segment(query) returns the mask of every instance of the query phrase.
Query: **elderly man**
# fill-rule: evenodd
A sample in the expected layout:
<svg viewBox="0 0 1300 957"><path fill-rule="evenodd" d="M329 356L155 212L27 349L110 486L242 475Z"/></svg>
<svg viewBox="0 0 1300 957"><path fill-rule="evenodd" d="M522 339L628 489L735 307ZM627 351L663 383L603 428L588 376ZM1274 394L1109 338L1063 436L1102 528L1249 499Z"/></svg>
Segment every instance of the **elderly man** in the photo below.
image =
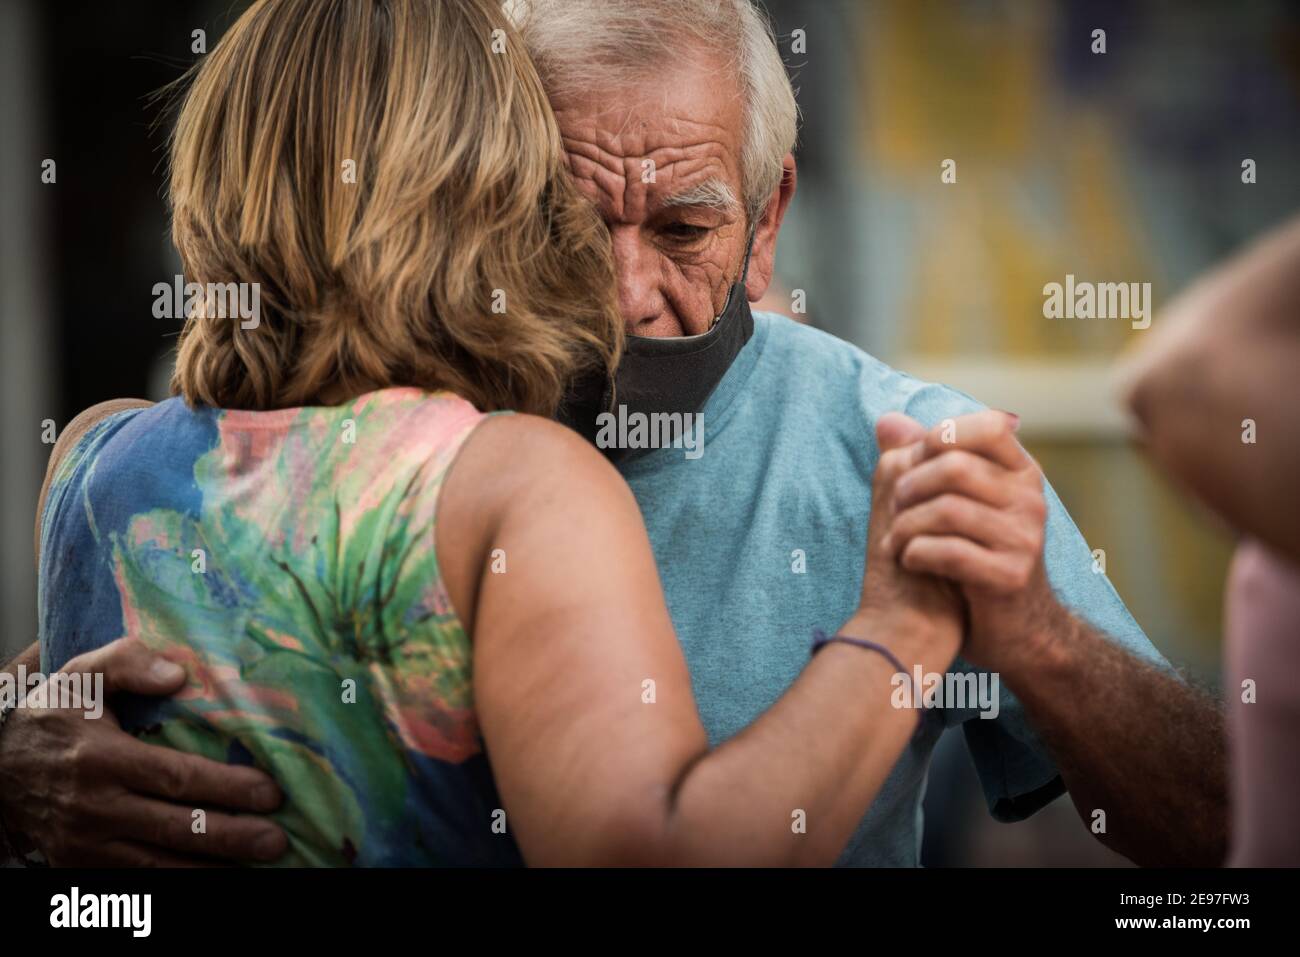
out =
<svg viewBox="0 0 1300 957"><path fill-rule="evenodd" d="M576 181L602 213L611 233L629 345L615 393L624 413L702 415L702 455L599 438L595 415L608 395L576 393L568 417L615 459L641 505L706 728L714 743L732 736L772 704L805 665L812 632L846 619L860 589L875 462L874 423L885 411L900 410L932 428L899 488L899 509L890 518L890 544L906 568L952 579L967 601L969 633L959 670L978 679L962 686L995 689L992 700L936 702L843 854L843 864L917 865L921 797L931 750L945 728L962 726L993 816L1009 822L1029 815L1068 789L1082 818L1101 841L1140 862L1218 864L1224 852L1226 814L1221 722L1214 707L1171 674L1104 577L1094 573L1089 548L1014 436L1014 417L986 410L956 391L911 379L839 340L774 315L750 314L771 281L778 233L795 189L796 102L771 31L747 0L522 0L512 10L548 86ZM139 862L151 852L251 856L276 854L278 832L256 817L209 815L207 836L197 839L163 813L163 801L258 810L274 800L250 768L231 775L196 758L153 750L108 727L87 731L54 713L24 713L0 737L0 816L59 858ZM106 652L109 683L158 694L175 687L176 678L150 675L143 651ZM68 761L78 770L54 806L38 800ZM105 851L118 833L137 837L132 856Z"/></svg>

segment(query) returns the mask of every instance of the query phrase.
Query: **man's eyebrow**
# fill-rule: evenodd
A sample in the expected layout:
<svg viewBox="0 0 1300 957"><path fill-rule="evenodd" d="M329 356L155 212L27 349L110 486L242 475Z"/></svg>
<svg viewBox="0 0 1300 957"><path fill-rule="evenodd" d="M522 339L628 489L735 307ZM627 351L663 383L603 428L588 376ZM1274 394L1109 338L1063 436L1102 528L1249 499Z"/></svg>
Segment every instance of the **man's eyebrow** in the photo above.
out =
<svg viewBox="0 0 1300 957"><path fill-rule="evenodd" d="M728 212L738 207L735 195L731 188L722 179L712 178L682 192L665 197L658 204L666 208L697 207L705 207Z"/></svg>

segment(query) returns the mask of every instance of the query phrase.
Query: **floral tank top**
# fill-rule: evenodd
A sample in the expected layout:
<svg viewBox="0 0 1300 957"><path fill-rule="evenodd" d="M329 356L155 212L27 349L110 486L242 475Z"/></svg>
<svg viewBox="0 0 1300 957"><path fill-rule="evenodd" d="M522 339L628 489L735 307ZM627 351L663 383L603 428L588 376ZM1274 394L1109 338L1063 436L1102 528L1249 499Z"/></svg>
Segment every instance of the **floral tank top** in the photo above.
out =
<svg viewBox="0 0 1300 957"><path fill-rule="evenodd" d="M134 636L187 667L188 684L171 699L124 698L113 705L123 727L152 743L265 770L278 781L286 797L275 817L290 838L290 852L277 863L293 865L515 865L522 861L506 830L473 709L470 642L444 590L434 543L439 490L461 445L485 415L449 393L388 388L339 407L249 412L187 407L179 398L115 414L95 425L65 457L51 483L42 520L39 601L41 660L46 673L121 636Z"/></svg>

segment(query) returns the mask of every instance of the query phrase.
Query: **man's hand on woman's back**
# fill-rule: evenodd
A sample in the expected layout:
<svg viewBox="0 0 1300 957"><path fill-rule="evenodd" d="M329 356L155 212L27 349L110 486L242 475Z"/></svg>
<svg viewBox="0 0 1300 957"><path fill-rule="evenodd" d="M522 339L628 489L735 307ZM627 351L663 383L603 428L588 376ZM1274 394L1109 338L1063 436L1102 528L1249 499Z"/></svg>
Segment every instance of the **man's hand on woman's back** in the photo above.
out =
<svg viewBox="0 0 1300 957"><path fill-rule="evenodd" d="M178 866L275 860L288 848L285 834L265 814L279 806L282 797L272 778L253 768L228 765L141 742L121 728L107 708L98 719L88 719L84 709L39 707L13 710L0 731L0 818L9 833L24 836L54 865L135 866ZM184 669L150 651L137 640L124 638L69 661L61 671L104 675L104 693L173 694L184 685ZM205 811L204 833L195 833L196 809Z"/></svg>

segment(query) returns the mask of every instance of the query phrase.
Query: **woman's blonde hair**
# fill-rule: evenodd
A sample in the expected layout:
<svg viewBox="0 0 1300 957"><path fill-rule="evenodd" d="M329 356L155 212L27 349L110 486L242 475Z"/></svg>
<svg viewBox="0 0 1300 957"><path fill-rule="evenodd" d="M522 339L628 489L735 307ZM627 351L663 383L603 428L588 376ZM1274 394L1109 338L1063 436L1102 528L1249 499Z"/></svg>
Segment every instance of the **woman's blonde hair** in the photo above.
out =
<svg viewBox="0 0 1300 957"><path fill-rule="evenodd" d="M408 386L455 391L483 410L507 408L552 415L575 375L595 370L612 375L622 338L608 233L566 176L560 135L535 68L495 0L258 0L242 15L196 70L172 139L170 187L174 241L189 283L259 283L259 323L207 317L203 304L186 320L171 386L190 403L242 409L266 409L313 403L328 393L347 398L379 387Z"/></svg>

